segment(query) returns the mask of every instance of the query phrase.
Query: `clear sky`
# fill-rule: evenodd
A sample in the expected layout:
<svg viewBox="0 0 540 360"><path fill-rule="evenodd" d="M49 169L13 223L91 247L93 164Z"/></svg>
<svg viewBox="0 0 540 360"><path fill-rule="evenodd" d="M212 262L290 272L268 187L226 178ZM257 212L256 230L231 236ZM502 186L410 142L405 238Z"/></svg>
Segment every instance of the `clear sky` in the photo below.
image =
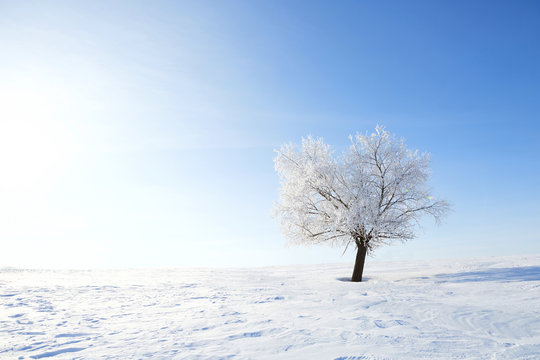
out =
<svg viewBox="0 0 540 360"><path fill-rule="evenodd" d="M270 210L277 199L279 180L273 169L273 149L309 134L321 136L340 150L346 146L349 133L372 131L378 123L405 139L410 147L432 153L433 185L437 194L453 203L453 211L438 228L429 219L416 240L378 250L375 260L413 259L540 253L540 2L532 1L309 1L34 1L0 1L0 266L47 267L249 266L353 261L354 253L328 247L288 247Z"/></svg>

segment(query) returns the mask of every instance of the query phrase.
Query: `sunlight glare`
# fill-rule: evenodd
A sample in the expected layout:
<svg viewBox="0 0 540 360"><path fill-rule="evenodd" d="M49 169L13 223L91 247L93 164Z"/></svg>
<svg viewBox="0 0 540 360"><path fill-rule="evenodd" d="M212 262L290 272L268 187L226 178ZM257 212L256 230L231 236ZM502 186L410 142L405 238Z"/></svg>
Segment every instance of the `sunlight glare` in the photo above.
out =
<svg viewBox="0 0 540 360"><path fill-rule="evenodd" d="M40 84L35 81L20 81L16 84L5 84L0 89L0 164L3 175L0 180L2 187L16 188L45 185L55 181L74 158L77 151L77 146L65 122L65 112L71 100L66 91L49 84Z"/></svg>

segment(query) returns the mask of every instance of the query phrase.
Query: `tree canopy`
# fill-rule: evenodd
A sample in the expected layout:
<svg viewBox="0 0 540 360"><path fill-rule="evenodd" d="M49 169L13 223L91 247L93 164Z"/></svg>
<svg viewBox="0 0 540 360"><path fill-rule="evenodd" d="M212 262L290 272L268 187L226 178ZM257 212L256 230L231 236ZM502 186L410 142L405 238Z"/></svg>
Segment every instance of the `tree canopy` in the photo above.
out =
<svg viewBox="0 0 540 360"><path fill-rule="evenodd" d="M321 138L306 137L302 139L301 145L287 144L280 147L274 160L276 169L281 179L280 196L276 208L285 235L291 242L314 244L323 243L340 246L348 246L353 243L369 252L381 245L397 240L413 239L422 215L431 215L438 222L450 207L447 202L434 196L427 183L429 176L429 154L407 149L404 141L389 133L382 127L378 126L373 134L358 134L349 137L351 144L343 154L336 156L330 146Z"/></svg>

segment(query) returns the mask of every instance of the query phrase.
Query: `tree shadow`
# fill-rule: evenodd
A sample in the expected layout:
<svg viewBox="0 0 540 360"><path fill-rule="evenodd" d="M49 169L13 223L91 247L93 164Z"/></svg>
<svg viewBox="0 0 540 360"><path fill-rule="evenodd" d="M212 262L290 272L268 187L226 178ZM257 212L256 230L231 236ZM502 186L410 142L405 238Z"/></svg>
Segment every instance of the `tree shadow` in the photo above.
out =
<svg viewBox="0 0 540 360"><path fill-rule="evenodd" d="M351 282L352 284L351 277L352 276L347 276L349 277L342 277L336 278L336 280L344 282ZM370 278L368 277L363 277L362 280L362 282L366 282L369 281Z"/></svg>
<svg viewBox="0 0 540 360"><path fill-rule="evenodd" d="M459 273L441 274L434 275L434 278L439 280L442 282L454 282L458 283L463 282L473 282L494 281L505 282L528 281L540 281L540 266L529 266L525 267L501 268L494 268L482 271L463 272Z"/></svg>

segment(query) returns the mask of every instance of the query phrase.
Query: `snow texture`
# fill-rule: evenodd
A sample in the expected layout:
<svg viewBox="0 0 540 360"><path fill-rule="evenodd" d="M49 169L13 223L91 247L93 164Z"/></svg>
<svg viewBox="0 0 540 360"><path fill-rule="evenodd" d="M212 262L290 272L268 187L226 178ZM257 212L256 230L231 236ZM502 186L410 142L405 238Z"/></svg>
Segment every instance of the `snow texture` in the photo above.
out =
<svg viewBox="0 0 540 360"><path fill-rule="evenodd" d="M367 262L365 283L349 282L351 264L241 269L190 269L103 271L64 271L0 270L0 359L256 359L513 359L538 359L540 352L540 255L497 258L381 263Z"/></svg>

